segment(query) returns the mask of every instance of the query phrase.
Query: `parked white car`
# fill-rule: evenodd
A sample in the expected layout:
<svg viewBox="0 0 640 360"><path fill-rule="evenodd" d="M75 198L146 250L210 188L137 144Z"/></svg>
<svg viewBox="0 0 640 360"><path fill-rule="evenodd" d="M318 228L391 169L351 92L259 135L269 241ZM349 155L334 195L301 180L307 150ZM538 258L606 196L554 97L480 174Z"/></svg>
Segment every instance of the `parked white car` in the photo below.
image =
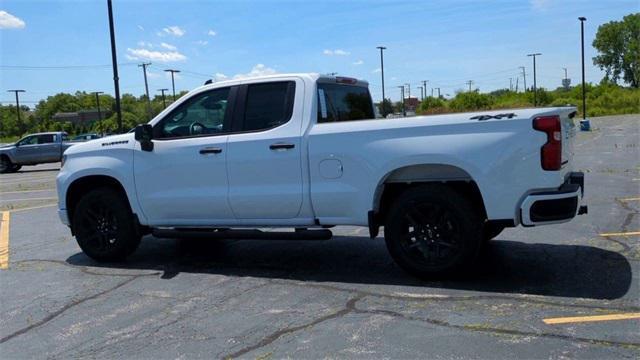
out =
<svg viewBox="0 0 640 360"><path fill-rule="evenodd" d="M584 174L572 171L572 146L575 132L573 107L524 109L376 120L367 82L354 79L310 74L291 74L220 82L196 88L134 132L76 145L65 152L63 166L57 178L60 219L70 227L84 253L96 260L120 260L135 250L144 234L152 233L157 237L324 239L330 237L329 227L340 225L366 226L374 238L382 225L389 252L400 266L418 276L439 276L462 270L474 261L483 242L496 236L506 227L543 225L566 222L587 209L581 204L584 188ZM274 233L246 230L268 227L290 227L297 232Z"/></svg>

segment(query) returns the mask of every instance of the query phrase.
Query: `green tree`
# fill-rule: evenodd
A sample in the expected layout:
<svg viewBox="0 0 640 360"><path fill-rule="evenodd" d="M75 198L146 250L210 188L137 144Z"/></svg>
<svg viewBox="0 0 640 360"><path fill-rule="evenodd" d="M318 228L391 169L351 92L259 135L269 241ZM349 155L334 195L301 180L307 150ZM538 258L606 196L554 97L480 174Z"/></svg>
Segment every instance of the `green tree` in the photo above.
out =
<svg viewBox="0 0 640 360"><path fill-rule="evenodd" d="M620 79L629 84L634 88L638 88L640 84L640 13L633 13L624 17L622 21L613 21L599 26L597 33L592 45L598 50L599 55L593 58L593 63L605 71L606 78L616 83Z"/></svg>
<svg viewBox="0 0 640 360"><path fill-rule="evenodd" d="M394 108L393 104L390 99L385 99L381 102L376 104L381 115L384 114L386 115L391 114L394 112Z"/></svg>

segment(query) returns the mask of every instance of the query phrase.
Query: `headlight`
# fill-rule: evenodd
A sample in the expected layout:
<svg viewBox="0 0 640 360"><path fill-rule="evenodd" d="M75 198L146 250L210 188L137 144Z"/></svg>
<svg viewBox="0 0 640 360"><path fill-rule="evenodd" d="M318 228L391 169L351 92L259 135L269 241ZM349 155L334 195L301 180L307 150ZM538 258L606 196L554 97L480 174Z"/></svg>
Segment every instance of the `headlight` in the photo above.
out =
<svg viewBox="0 0 640 360"><path fill-rule="evenodd" d="M65 161L66 163L67 156L65 155L63 155L61 161L61 168L64 167Z"/></svg>

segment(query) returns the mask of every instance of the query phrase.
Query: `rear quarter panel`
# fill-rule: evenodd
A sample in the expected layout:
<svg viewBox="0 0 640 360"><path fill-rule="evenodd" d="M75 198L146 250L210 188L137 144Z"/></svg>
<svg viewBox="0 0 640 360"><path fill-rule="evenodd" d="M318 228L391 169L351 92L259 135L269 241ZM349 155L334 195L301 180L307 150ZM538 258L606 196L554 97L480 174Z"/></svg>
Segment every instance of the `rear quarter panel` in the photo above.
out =
<svg viewBox="0 0 640 360"><path fill-rule="evenodd" d="M393 170L416 164L443 164L457 167L467 172L480 188L489 219L517 219L517 210L524 195L533 189L558 187L564 179L564 172L543 172L540 166L540 146L546 142L546 135L532 130L532 118L485 121L471 121L467 113L442 117L422 117L320 124L314 125L309 135L309 155L312 203L316 215L322 223L367 225L367 211L375 208L374 197L376 190ZM323 177L319 169L320 162L326 159L337 159L342 163L343 173L341 177L333 179ZM451 122L456 117L460 118L459 123ZM438 121L445 118L449 121Z"/></svg>

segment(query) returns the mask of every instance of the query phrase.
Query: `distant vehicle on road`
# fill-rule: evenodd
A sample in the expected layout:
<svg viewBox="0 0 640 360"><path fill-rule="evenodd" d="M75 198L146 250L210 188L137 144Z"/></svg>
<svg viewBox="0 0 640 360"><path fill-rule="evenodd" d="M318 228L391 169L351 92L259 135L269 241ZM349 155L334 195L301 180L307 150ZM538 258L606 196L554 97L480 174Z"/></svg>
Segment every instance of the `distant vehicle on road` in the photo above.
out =
<svg viewBox="0 0 640 360"><path fill-rule="evenodd" d="M87 133L85 134L81 134L76 136L71 139L72 142L82 142L97 139L102 137L99 134L95 133Z"/></svg>
<svg viewBox="0 0 640 360"><path fill-rule="evenodd" d="M9 173L18 171L22 166L58 162L62 160L62 155L66 149L75 144L68 141L68 136L66 132L47 132L27 135L15 143L4 146L0 148L0 173Z"/></svg>
<svg viewBox="0 0 640 360"><path fill-rule="evenodd" d="M281 75L218 82L195 89L175 102L147 124L137 126L134 132L76 145L67 151L57 180L59 215L87 255L102 262L122 259L137 249L142 235L152 233L155 237L184 238L189 237L235 239L242 238L323 240L331 237L330 226L349 225L368 227L371 238L375 238L382 225L390 256L405 270L424 278L468 270L484 242L495 237L506 227L547 225L566 222L588 210L581 202L584 190L584 173L572 171L575 107L562 107L491 111L393 119L376 119L367 82L351 78L304 74ZM296 229L288 232L250 230L264 227Z"/></svg>

